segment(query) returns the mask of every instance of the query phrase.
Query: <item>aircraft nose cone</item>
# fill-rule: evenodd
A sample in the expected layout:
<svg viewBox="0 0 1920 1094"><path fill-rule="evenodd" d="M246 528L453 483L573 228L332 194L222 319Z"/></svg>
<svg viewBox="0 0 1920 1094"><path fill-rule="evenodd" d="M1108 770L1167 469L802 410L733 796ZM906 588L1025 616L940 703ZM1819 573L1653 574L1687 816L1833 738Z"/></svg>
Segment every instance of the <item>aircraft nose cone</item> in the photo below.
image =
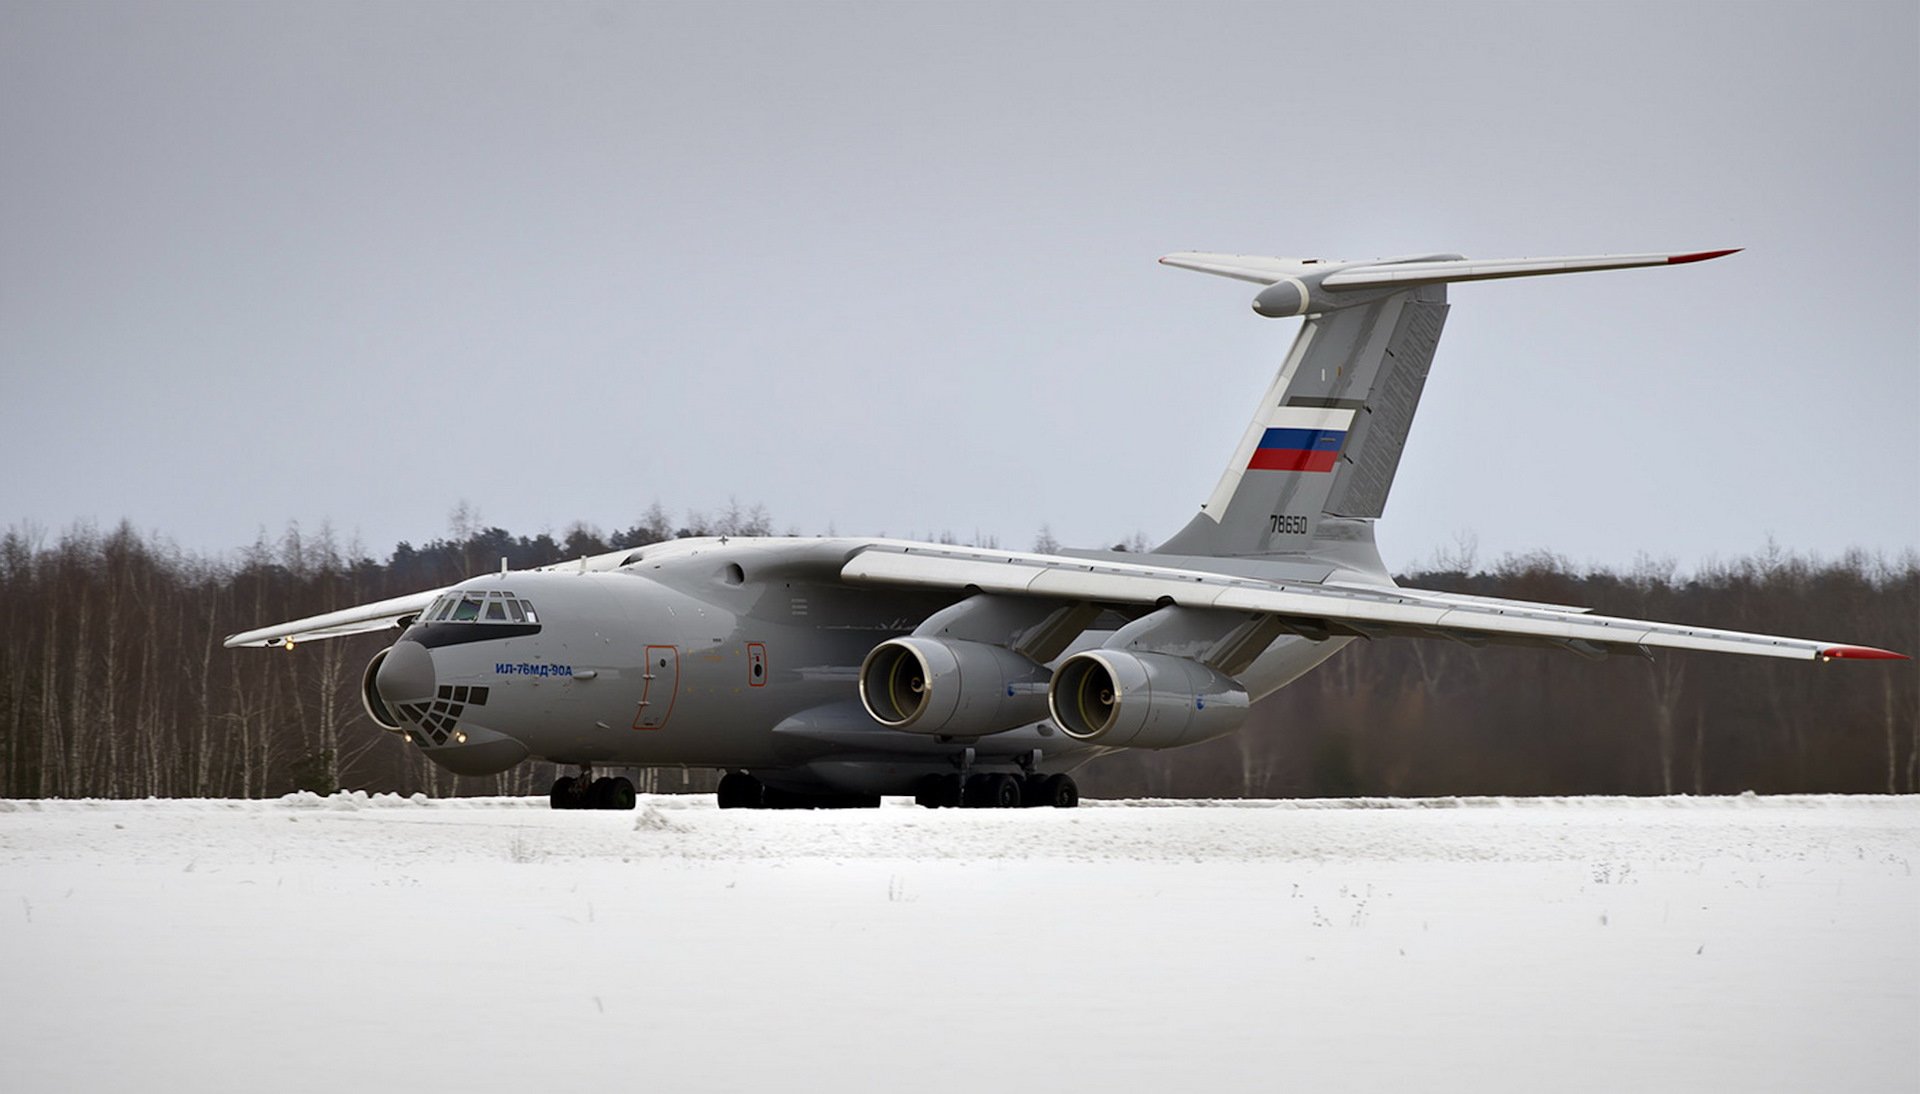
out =
<svg viewBox="0 0 1920 1094"><path fill-rule="evenodd" d="M414 641L400 641L394 645L383 660L375 676L375 687L383 701L391 706L406 702L429 700L435 695L436 676L432 656L425 647Z"/></svg>

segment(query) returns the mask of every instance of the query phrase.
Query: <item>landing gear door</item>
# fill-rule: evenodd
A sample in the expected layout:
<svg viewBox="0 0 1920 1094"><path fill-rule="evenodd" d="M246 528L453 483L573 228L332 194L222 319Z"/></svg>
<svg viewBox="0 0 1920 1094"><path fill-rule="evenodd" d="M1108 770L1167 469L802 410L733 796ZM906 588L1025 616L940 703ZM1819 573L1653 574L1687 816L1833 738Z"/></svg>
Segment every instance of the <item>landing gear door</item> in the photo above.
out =
<svg viewBox="0 0 1920 1094"><path fill-rule="evenodd" d="M643 669L643 692L632 728L636 730L651 730L663 728L671 714L677 694L679 659L677 646L648 646L645 651L646 659Z"/></svg>

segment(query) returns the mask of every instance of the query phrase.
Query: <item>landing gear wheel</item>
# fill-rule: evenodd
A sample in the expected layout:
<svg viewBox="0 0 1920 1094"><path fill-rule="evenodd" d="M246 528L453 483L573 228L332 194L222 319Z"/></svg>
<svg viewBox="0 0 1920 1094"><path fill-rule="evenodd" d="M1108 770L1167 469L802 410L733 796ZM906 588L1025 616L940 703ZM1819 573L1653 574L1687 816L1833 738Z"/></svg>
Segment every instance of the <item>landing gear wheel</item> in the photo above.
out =
<svg viewBox="0 0 1920 1094"><path fill-rule="evenodd" d="M942 776L929 775L920 779L916 785L914 793L914 801L917 806L924 808L937 808L939 804L939 795Z"/></svg>
<svg viewBox="0 0 1920 1094"><path fill-rule="evenodd" d="M1079 802L1079 795L1076 782L1069 776L1064 774L1056 774L1032 781L1038 797L1029 804L1059 808L1076 808Z"/></svg>
<svg viewBox="0 0 1920 1094"><path fill-rule="evenodd" d="M610 802L614 779L606 777L602 777L595 780L589 785L585 797L584 807L591 809L605 809L611 807Z"/></svg>
<svg viewBox="0 0 1920 1094"><path fill-rule="evenodd" d="M565 776L555 781L550 790L549 800L551 809L560 810L577 808L580 804L579 797L575 790L576 780L573 776Z"/></svg>
<svg viewBox="0 0 1920 1094"><path fill-rule="evenodd" d="M1001 774L989 776L987 787L989 796L987 806L993 808L1020 808L1022 801L1021 784L1019 779L1012 775Z"/></svg>
<svg viewBox="0 0 1920 1094"><path fill-rule="evenodd" d="M915 796L916 804L926 808L951 808L960 806L962 798L962 780L958 774L928 775L921 782Z"/></svg>
<svg viewBox="0 0 1920 1094"><path fill-rule="evenodd" d="M722 809L747 808L761 808L765 803L765 789L758 779L744 772L735 771L722 776L716 794L718 807Z"/></svg>
<svg viewBox="0 0 1920 1094"><path fill-rule="evenodd" d="M988 777L984 775L972 775L962 779L962 791L957 804L964 808L983 808L987 799L986 782Z"/></svg>
<svg viewBox="0 0 1920 1094"><path fill-rule="evenodd" d="M976 775L967 781L965 804L970 807L983 808L1018 808L1021 802L1020 780L1014 776L1005 774Z"/></svg>
<svg viewBox="0 0 1920 1094"><path fill-rule="evenodd" d="M610 779L601 780L605 785L599 804L600 808L616 810L633 810L637 802L637 794L633 783L625 777L615 777ZM596 784L596 788L600 788L600 784Z"/></svg>

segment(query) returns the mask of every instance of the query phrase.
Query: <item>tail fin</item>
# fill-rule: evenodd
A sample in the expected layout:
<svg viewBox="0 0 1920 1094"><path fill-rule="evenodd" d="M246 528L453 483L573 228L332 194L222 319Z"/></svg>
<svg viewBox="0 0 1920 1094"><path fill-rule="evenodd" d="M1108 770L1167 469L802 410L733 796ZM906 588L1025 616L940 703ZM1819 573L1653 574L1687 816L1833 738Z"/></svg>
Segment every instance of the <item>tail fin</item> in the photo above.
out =
<svg viewBox="0 0 1920 1094"><path fill-rule="evenodd" d="M1157 551L1182 555L1247 556L1306 553L1330 541L1371 540L1371 522L1383 512L1448 310L1445 285L1451 282L1693 262L1734 252L1469 261L1450 254L1357 263L1186 253L1166 256L1164 264L1264 284L1254 303L1255 312L1272 317L1306 315L1306 320L1214 492L1191 522Z"/></svg>

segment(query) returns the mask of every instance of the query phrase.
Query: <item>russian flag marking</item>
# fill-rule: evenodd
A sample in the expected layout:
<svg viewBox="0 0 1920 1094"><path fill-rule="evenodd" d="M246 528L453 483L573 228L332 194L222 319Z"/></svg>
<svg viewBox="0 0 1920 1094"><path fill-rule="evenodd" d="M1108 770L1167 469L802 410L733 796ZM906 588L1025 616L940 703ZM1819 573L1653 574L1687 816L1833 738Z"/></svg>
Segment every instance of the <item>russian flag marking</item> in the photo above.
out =
<svg viewBox="0 0 1920 1094"><path fill-rule="evenodd" d="M1278 470L1323 472L1333 470L1346 436L1345 431L1282 429L1267 429L1248 465L1248 470Z"/></svg>
<svg viewBox="0 0 1920 1094"><path fill-rule="evenodd" d="M1280 407L1270 414L1267 425L1247 466L1247 470L1269 470L1307 472L1328 472L1334 469L1348 433L1354 411L1317 408Z"/></svg>

